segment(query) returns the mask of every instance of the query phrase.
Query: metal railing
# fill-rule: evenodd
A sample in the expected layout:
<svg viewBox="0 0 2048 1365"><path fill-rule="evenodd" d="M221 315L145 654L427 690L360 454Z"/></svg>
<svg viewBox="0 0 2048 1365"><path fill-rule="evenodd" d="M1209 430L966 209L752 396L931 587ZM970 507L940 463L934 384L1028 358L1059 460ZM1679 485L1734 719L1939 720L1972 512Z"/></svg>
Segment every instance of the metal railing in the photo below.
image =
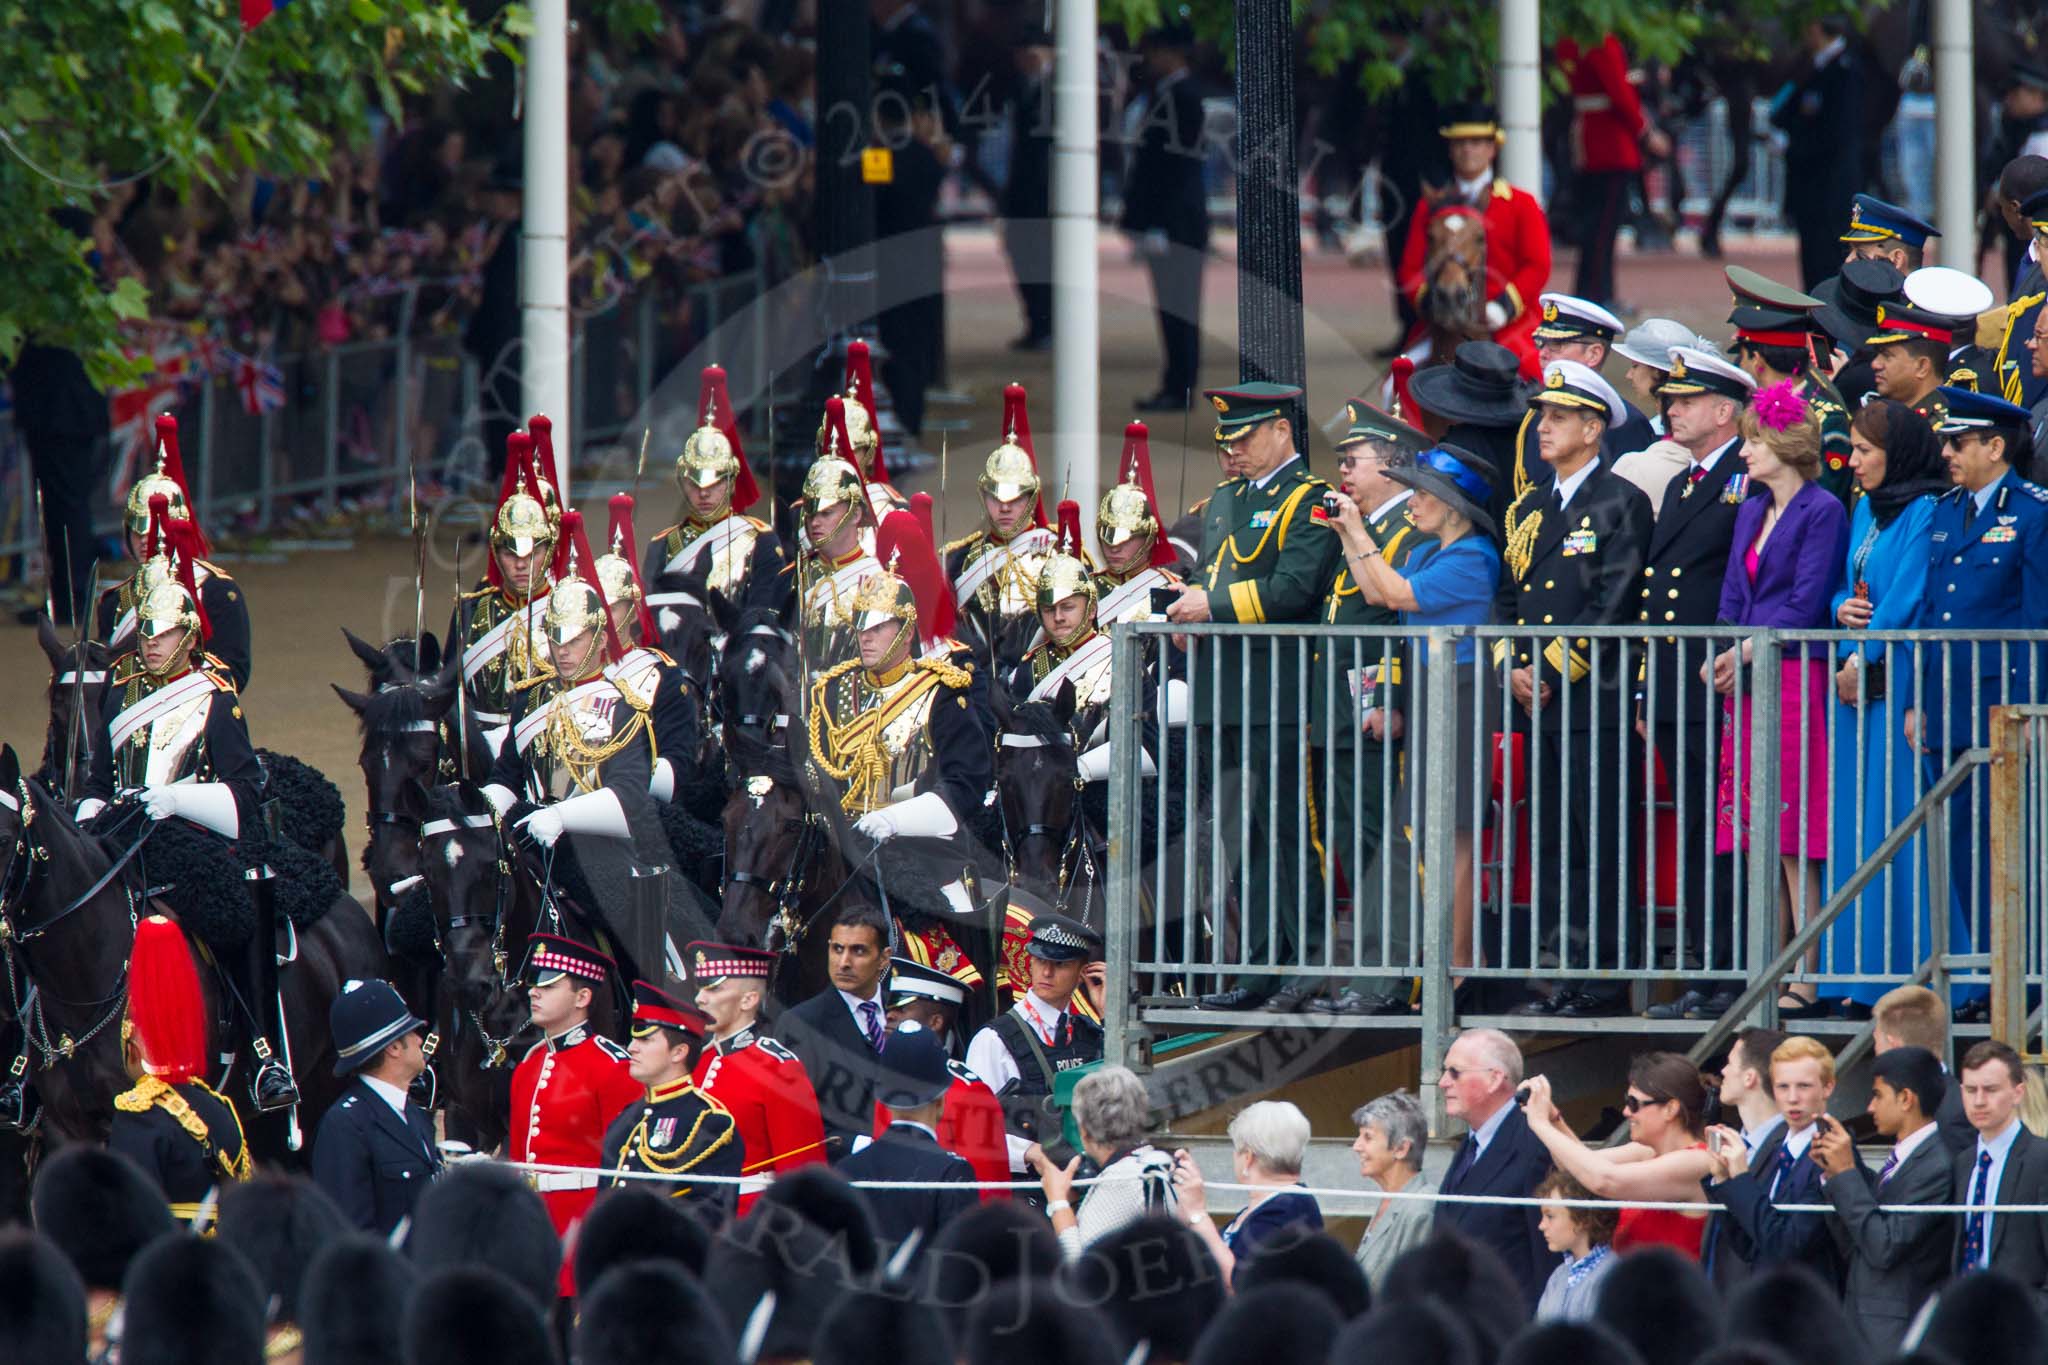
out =
<svg viewBox="0 0 2048 1365"><path fill-rule="evenodd" d="M214 530L264 534L300 510L331 517L348 499L400 497L409 466L453 488L494 495L501 453L483 449L484 393L478 364L452 332L418 336L402 331L392 339L336 345L273 358L287 396L283 407L251 413L233 372L188 381L175 405L192 493L202 524ZM577 317L572 356L573 431L580 448L638 442L628 429L674 364L762 296L762 272L753 270L674 291L642 288ZM0 556L40 562L40 527L35 524L33 476L10 421L0 436ZM736 333L747 354L726 359L763 374L772 356L767 325L750 325ZM113 534L120 510L109 490L94 519L101 532ZM25 566L21 576L34 579L41 571Z"/></svg>
<svg viewBox="0 0 2048 1365"><path fill-rule="evenodd" d="M2047 634L1572 627L1570 636L1506 627L1171 626L1146 622L1116 628L1117 677L1153 679L1114 693L1108 877L1108 978L1136 988L1108 1002L1112 1054L1142 1065L1147 1037L1164 1028L1271 1023L1421 1030L1427 1080L1448 1029L1500 1008L1456 1009L1453 976L1495 992L1568 981L1630 1014L1680 983L1737 997L1724 1015L1655 1025L1694 1034L1703 1057L1741 1023L1776 1021L1780 988L1864 999L1911 978L1963 997L1991 991L1996 1028L2019 1042L2025 983L2048 979L2048 733ZM1322 1016L1195 1012L1191 997L1250 979L1267 991L1280 982L1377 985L1418 1004L1414 1014ZM1330 743L1375 702L1402 715L1398 741ZM1144 743L1152 718L1172 715L1167 673L1185 677L1187 714L1162 743ZM1516 1016L1512 1028L1613 1028L1614 1021ZM1523 702L1514 667L1548 692L1541 706ZM1185 805L1184 823L1164 819L1170 801Z"/></svg>

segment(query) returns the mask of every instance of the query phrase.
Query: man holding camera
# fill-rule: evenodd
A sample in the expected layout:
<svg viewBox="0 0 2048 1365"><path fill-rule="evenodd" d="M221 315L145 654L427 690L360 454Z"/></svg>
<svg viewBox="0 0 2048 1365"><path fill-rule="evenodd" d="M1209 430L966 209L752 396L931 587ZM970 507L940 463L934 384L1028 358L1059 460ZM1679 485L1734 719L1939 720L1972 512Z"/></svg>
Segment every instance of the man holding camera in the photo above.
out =
<svg viewBox="0 0 2048 1365"><path fill-rule="evenodd" d="M1217 771L1209 775L1212 815L1243 808L1250 819L1235 909L1246 939L1246 963L1301 962L1320 953L1323 921L1322 849L1312 796L1305 829L1295 827L1307 767L1300 687L1306 641L1207 639L1190 651L1191 712L1196 725L1221 730ZM1199 586L1190 586L1167 609L1167 619L1180 623L1297 623L1317 620L1338 553L1324 500L1330 486L1310 472L1296 445L1293 418L1303 390L1261 381L1205 392L1219 416L1214 437L1223 450L1227 478L1206 505ZM1282 979L1254 971L1229 989L1201 997L1201 1007L1223 1010L1299 1011L1317 983L1305 978ZM1267 943L1269 916L1277 925L1278 943Z"/></svg>
<svg viewBox="0 0 2048 1365"><path fill-rule="evenodd" d="M1830 1286L1842 1283L1840 1258L1825 1215L1786 1212L1783 1207L1826 1203L1812 1144L1823 1134L1843 1132L1840 1124L1825 1113L1836 1082L1833 1055L1813 1038L1793 1037L1780 1044L1771 1055L1771 1085L1784 1120L1782 1141L1758 1146L1759 1163L1752 1169L1751 1154L1740 1133L1724 1125L1709 1129L1709 1157L1712 1173L1705 1186L1708 1200L1725 1211L1714 1219L1702 1244L1702 1261L1710 1276L1720 1279L1720 1258L1735 1257L1753 1270L1794 1260L1806 1263Z"/></svg>

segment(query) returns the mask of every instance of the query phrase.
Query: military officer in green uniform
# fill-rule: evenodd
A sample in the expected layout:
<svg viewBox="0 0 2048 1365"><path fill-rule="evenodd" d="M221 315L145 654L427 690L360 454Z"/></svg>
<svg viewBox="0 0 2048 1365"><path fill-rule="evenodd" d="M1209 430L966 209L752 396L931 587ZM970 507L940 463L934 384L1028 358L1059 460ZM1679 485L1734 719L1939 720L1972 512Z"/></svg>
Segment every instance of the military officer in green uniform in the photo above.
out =
<svg viewBox="0 0 2048 1365"><path fill-rule="evenodd" d="M1830 353L1833 345L1816 315L1824 301L1737 265L1724 271L1735 302L1728 321L1737 329L1732 348L1739 364L1755 378L1759 389L1790 379L1797 381L1802 396L1821 417L1823 468L1818 482L1847 506L1852 500L1855 483L1849 460L1851 446L1848 408L1825 374L1826 366L1819 361Z"/></svg>
<svg viewBox="0 0 2048 1365"><path fill-rule="evenodd" d="M1214 811L1249 814L1236 907L1250 961L1291 962L1319 952L1323 909L1322 851L1312 804L1306 829L1296 823L1307 766L1301 688L1302 642L1211 638L1190 642L1191 713L1194 724L1219 730L1221 771L1212 775L1212 786L1237 779ZM1209 501L1202 528L1202 568L1166 613L1171 621L1256 624L1318 621L1338 553L1323 500L1330 487L1310 472L1298 449L1290 415L1301 389L1260 381L1205 393L1219 414L1216 438L1225 448L1226 478ZM1204 1008L1298 1010L1313 982L1253 974L1229 989L1201 998ZM1279 942L1268 945L1268 915L1276 925Z"/></svg>
<svg viewBox="0 0 2048 1365"><path fill-rule="evenodd" d="M1340 869L1349 887L1359 933L1376 933L1382 916L1357 912L1368 901L1378 907L1383 879L1375 858L1398 859L1400 869L1384 880L1393 896L1406 894L1406 840L1388 839L1387 809L1400 780L1399 747L1403 738L1399 693L1404 678L1400 637L1322 640L1311 667L1308 718L1317 756L1311 791L1319 810L1325 813L1321 832L1333 869ZM1413 491L1388 476L1391 470L1413 467L1416 454L1431 445L1426 434L1355 398L1347 403L1349 426L1336 444L1338 480L1333 495L1333 520L1356 514L1389 565L1398 570L1420 545L1434 540L1414 525L1406 511ZM1323 601L1321 620L1332 625L1396 625L1397 612L1369 600L1339 555ZM1409 1008L1406 984L1383 980L1338 988L1334 995L1306 1002L1312 1013L1405 1014ZM1406 953L1405 943L1362 944L1361 960ZM1405 932L1406 913L1395 913L1388 920Z"/></svg>

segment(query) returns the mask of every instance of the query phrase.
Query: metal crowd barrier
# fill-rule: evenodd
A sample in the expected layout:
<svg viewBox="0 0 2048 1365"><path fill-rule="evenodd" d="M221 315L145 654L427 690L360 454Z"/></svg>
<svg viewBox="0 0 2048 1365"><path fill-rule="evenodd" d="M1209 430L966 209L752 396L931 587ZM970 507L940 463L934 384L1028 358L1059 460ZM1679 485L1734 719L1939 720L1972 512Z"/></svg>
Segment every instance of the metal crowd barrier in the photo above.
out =
<svg viewBox="0 0 2048 1365"><path fill-rule="evenodd" d="M501 455L482 449L484 393L477 360L462 349L459 334L400 335L388 340L351 343L270 359L283 378L284 406L251 414L232 371L188 384L176 406L185 459L202 525L266 533L302 506L332 516L347 498L394 496L412 465L448 484L494 494ZM762 273L757 270L696 284L679 295L644 287L578 318L572 365L573 430L580 445L637 442L638 432L626 430L667 372L696 342L734 320L762 293ZM38 579L41 548L31 469L6 413L0 416L0 558L20 557L22 578ZM737 360L763 373L769 363L768 325L741 327ZM95 520L102 533L115 533L120 513L110 491Z"/></svg>
<svg viewBox="0 0 2048 1365"><path fill-rule="evenodd" d="M1115 628L1116 676L1152 681L1114 691L1107 908L1109 980L1135 983L1109 1000L1110 1054L1142 1066L1148 1037L1173 1028L1288 1024L1421 1030L1428 1078L1450 1028L1493 1012L1456 1009L1451 979L1490 984L1497 996L1565 981L1625 995L1628 1017L1680 983L1736 996L1725 1015L1686 1023L1697 1058L1716 1054L1737 1026L1776 1021L1780 981L1832 999L1919 981L1961 1000L1992 993L1993 1031L2018 1043L2025 1034L2026 983L2048 980L2048 705L2048 634L1786 631L1715 627L1522 629L1132 624ZM1334 1017L1197 1011L1193 997L1245 980L1357 986L1416 1000L1414 1014ZM1387 746L1328 742L1371 698L1354 699L1353 679L1390 685L1404 734ZM1527 708L1495 652L1541 661L1549 702ZM1627 1020L1515 1018L1516 1029L1612 1029ZM1453 962L1461 888L1469 884L1471 957ZM1157 718L1179 718L1168 673L1186 678L1185 718L1154 741ZM1726 651L1738 651L1718 693L1700 675Z"/></svg>

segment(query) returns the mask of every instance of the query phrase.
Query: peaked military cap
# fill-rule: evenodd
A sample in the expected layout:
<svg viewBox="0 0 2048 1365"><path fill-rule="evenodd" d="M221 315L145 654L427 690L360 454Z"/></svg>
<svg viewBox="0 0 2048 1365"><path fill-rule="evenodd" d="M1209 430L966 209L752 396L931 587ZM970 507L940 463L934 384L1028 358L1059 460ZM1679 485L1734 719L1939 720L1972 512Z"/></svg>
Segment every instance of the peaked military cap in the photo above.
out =
<svg viewBox="0 0 2048 1365"><path fill-rule="evenodd" d="M1605 423L1612 425L1624 420L1623 402L1609 383L1595 370L1579 362L1568 360L1555 360L1546 366L1542 385L1528 400L1533 405L1566 407L1595 412Z"/></svg>
<svg viewBox="0 0 2048 1365"><path fill-rule="evenodd" d="M886 992L893 1004L912 998L929 999L958 1006L965 1001L967 989L965 983L947 973L904 957L892 959Z"/></svg>
<svg viewBox="0 0 2048 1365"><path fill-rule="evenodd" d="M1345 430L1334 442L1336 448L1341 450L1350 445L1366 441L1380 442L1411 451L1426 448L1428 439L1425 433L1386 413L1363 398L1351 398L1346 401Z"/></svg>
<svg viewBox="0 0 2048 1365"><path fill-rule="evenodd" d="M529 945L521 976L540 986L551 985L566 975L601 985L615 968L613 960L595 948L553 934L535 933L529 937Z"/></svg>
<svg viewBox="0 0 2048 1365"><path fill-rule="evenodd" d="M1033 918L1027 949L1028 955L1050 962L1087 961L1101 955L1105 941L1100 934L1077 921L1059 914L1048 912Z"/></svg>
<svg viewBox="0 0 2048 1365"><path fill-rule="evenodd" d="M1960 387L1942 386L1936 392L1948 404L1946 414L1934 427L1936 434L1947 437L1988 428L2027 430L2031 418L2027 410L2000 397Z"/></svg>
<svg viewBox="0 0 2048 1365"><path fill-rule="evenodd" d="M1304 390L1293 386L1267 382L1255 382L1203 391L1219 415L1215 435L1218 441L1233 440L1261 422L1291 416L1293 403L1302 397Z"/></svg>
<svg viewBox="0 0 2048 1365"><path fill-rule="evenodd" d="M711 1022L709 1016L692 1004L683 1001L649 982L637 980L632 983L633 1010L632 1015L632 1032L635 1037L648 1037L657 1027L684 1033L700 1040L707 1034Z"/></svg>
<svg viewBox="0 0 2048 1365"><path fill-rule="evenodd" d="M1672 397L1712 394L1744 402L1754 390L1757 382L1750 374L1719 356L1688 347L1675 347L1671 353L1672 367L1656 391L1661 396Z"/></svg>
<svg viewBox="0 0 2048 1365"><path fill-rule="evenodd" d="M1532 334L1537 341L1566 341L1578 339L1613 341L1625 332L1625 326L1615 314L1596 303L1570 295L1552 292L1540 295L1541 322Z"/></svg>
<svg viewBox="0 0 2048 1365"><path fill-rule="evenodd" d="M707 941L692 941L685 948L691 980L700 986L731 978L768 980L778 959L776 954L756 949Z"/></svg>
<svg viewBox="0 0 2048 1365"><path fill-rule="evenodd" d="M1937 228L1904 208L1860 192L1854 197L1850 222L1847 229L1839 238L1841 242L1851 244L1898 240L1915 247L1922 247L1929 238L1942 235Z"/></svg>

